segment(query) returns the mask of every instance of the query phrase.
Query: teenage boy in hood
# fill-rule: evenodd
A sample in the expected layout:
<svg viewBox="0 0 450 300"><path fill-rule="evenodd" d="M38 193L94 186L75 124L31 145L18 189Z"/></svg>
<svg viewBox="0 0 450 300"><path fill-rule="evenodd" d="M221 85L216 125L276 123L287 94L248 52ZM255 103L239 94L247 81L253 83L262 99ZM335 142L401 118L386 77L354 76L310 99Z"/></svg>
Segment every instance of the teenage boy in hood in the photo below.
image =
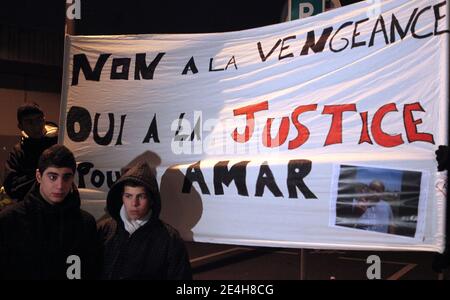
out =
<svg viewBox="0 0 450 300"><path fill-rule="evenodd" d="M183 241L176 230L159 219L161 203L158 185L154 174L146 162L134 166L125 173L111 188L107 197L107 209L111 217L98 223L98 232L104 243L104 255L102 275L102 279L193 279L188 255Z"/></svg>
<svg viewBox="0 0 450 300"><path fill-rule="evenodd" d="M54 145L43 152L38 163L38 168L35 172L37 181L22 201L9 206L4 210L0 212L0 279L90 279L98 277L99 270L100 246L97 235L95 219L88 213L80 209L80 199L78 191L73 183L76 164L72 151L61 145Z"/></svg>
<svg viewBox="0 0 450 300"><path fill-rule="evenodd" d="M10 198L21 201L35 182L35 173L40 155L46 149L57 143L58 133L58 129L56 125L51 123L46 123L44 113L36 103L25 103L18 108L17 113L18 127L21 131L21 141L14 146L5 165L5 174L4 187Z"/></svg>

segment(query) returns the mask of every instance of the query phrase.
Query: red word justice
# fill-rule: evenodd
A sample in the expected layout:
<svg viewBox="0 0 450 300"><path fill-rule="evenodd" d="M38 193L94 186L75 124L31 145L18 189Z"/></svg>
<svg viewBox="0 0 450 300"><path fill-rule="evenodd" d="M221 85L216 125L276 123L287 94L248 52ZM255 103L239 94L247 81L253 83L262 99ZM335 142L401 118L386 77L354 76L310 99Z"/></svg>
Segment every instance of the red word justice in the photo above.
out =
<svg viewBox="0 0 450 300"><path fill-rule="evenodd" d="M308 141L310 134L309 129L299 121L300 115L306 112L317 111L317 104L310 104L308 105L301 105L295 108L290 117L283 117L280 124L277 136L271 137L271 128L274 118L268 118L265 125L262 136L262 141L264 146L269 148L282 146L286 141L289 133L290 125L291 121L297 130L297 136L288 142L288 149L295 149L301 146ZM397 107L395 103L389 103L379 108L373 116L370 126L368 120L368 112L359 112L362 125L359 144L366 143L373 144L373 141L377 144L383 147L395 147L405 143L402 134L397 133L387 132L382 128L382 121L387 114L398 111ZM324 115L331 115L331 125L325 141L324 146L342 143L342 124L345 112L357 112L356 104L343 104L341 105L325 105L321 114ZM415 119L413 115L413 111L418 111L425 112L419 102L405 104L403 108L403 121L406 132L406 137L409 143L421 141L434 144L434 138L432 134L428 133L418 132L417 125L422 124L422 119ZM233 110L234 116L246 115L246 126L243 134L239 133L238 128L233 131L232 136L235 142L245 143L250 140L254 131L255 123L255 114L269 109L268 101L267 101L243 107ZM369 134L370 127L371 137Z"/></svg>

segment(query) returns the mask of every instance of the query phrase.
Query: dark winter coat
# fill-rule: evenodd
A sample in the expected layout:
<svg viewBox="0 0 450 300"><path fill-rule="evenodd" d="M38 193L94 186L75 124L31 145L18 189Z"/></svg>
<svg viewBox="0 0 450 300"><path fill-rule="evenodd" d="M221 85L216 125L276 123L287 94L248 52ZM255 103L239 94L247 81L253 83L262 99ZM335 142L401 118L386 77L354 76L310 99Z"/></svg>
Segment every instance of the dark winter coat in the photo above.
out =
<svg viewBox="0 0 450 300"><path fill-rule="evenodd" d="M67 261L68 256L77 255L80 259L81 279L89 279L98 277L99 273L100 245L97 239L95 219L88 213L80 209L80 200L78 192L75 187L73 192L68 195L61 204L52 205L43 199L39 191L39 185L35 184L23 201L10 206L0 213L0 279L67 279L67 268L74 265L74 261Z"/></svg>
<svg viewBox="0 0 450 300"><path fill-rule="evenodd" d="M107 279L192 279L191 269L188 255L183 241L176 230L159 219L161 204L160 196L156 179L148 164L141 164L135 166L123 175L110 189L107 199L107 208L111 218L105 220L98 224L98 231L104 242L104 256L102 278ZM120 210L123 204L122 200L123 182L129 178L147 188L150 193L150 198L152 202L152 213L148 222L137 230L131 235L125 230L123 222L120 216Z"/></svg>
<svg viewBox="0 0 450 300"><path fill-rule="evenodd" d="M57 143L58 135L58 130L56 126L50 123L45 125L46 131L46 135L39 139L35 139L28 137L23 131L22 134L21 141L14 146L5 165L5 179L3 184L7 194L13 199L22 200L36 181L35 176L37 166L39 158L43 151Z"/></svg>

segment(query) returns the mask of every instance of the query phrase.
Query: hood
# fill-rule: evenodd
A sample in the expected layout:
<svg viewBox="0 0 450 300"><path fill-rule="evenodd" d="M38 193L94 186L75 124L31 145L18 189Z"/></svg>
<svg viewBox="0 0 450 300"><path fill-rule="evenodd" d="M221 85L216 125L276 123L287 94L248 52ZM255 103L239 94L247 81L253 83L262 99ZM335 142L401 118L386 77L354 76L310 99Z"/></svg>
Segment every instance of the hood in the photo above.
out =
<svg viewBox="0 0 450 300"><path fill-rule="evenodd" d="M117 221L121 220L120 215L120 210L123 204L122 199L123 186L125 181L131 180L145 187L149 191L152 202L152 218L159 218L161 207L161 200L158 185L155 174L156 172L152 170L147 163L139 163L126 171L113 185L110 189L107 196L107 209L109 214Z"/></svg>
<svg viewBox="0 0 450 300"><path fill-rule="evenodd" d="M49 138L54 138L58 136L58 127L55 123L51 122L46 122L45 127L45 133L44 137ZM22 141L25 140L30 139L30 137L23 131L21 131L21 137Z"/></svg>

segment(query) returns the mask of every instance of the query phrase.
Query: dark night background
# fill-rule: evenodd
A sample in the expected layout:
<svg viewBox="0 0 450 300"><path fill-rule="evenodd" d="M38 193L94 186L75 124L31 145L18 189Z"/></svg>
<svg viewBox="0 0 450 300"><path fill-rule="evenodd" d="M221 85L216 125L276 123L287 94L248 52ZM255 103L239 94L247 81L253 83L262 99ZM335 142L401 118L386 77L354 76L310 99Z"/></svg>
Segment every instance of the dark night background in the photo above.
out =
<svg viewBox="0 0 450 300"><path fill-rule="evenodd" d="M280 22L284 3L288 0L269 0L264 1L248 0L202 1L132 0L122 1L100 0L80 0L81 6L81 19L75 21L75 34L80 35L138 34L153 33L198 33L231 31L248 29L273 24ZM1 4L0 15L0 88L23 88L20 83L16 82L6 75L13 74L44 77L55 80L60 80L62 69L66 0L50 0L42 1L30 0L14 1L10 0ZM38 80L39 84L34 84L32 79L26 88L45 90L59 92L59 84L51 84L47 81ZM360 1L354 0L341 0L341 5L348 5Z"/></svg>
<svg viewBox="0 0 450 300"><path fill-rule="evenodd" d="M106 0L80 0L81 6L81 20L77 22L77 34L121 34L162 33L215 32L239 30L257 27L272 24L279 22L282 8L286 0L245 0L203 1L193 0L189 1L139 0L116 1ZM0 24L16 26L26 29L39 29L49 31L63 30L65 7L65 0L50 0L42 1L30 0L14 1L10 0L1 4L0 15ZM341 5L348 5L362 0L341 0Z"/></svg>

